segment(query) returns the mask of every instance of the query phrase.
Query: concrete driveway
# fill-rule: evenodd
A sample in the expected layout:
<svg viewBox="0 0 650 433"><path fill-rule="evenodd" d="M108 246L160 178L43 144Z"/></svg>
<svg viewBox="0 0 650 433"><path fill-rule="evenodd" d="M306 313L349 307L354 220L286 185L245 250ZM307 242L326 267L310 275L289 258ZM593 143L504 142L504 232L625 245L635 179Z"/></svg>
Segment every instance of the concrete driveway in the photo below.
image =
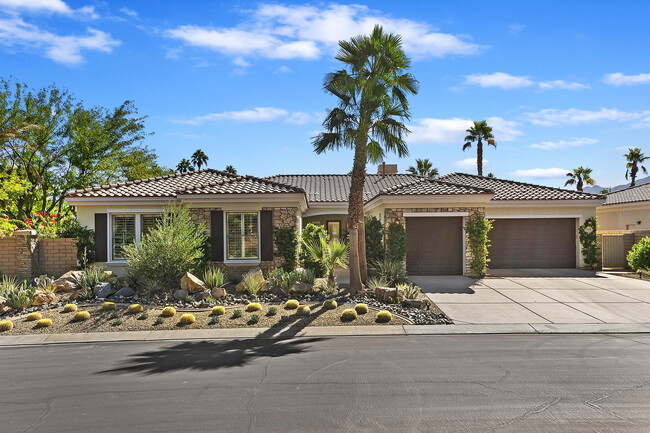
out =
<svg viewBox="0 0 650 433"><path fill-rule="evenodd" d="M478 281L464 277L412 277L411 279L422 288L424 293L458 324L617 324L650 323L650 282L606 274L579 270L502 270L494 273L495 277L487 278Z"/></svg>

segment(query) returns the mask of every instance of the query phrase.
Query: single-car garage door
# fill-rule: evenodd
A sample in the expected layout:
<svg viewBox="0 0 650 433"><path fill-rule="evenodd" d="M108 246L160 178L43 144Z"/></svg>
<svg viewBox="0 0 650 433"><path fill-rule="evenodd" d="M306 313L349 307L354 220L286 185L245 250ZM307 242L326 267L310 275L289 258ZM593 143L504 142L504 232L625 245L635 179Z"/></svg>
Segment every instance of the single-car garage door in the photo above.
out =
<svg viewBox="0 0 650 433"><path fill-rule="evenodd" d="M493 224L493 228L488 234L491 244L489 251L490 262L489 267L493 269L516 268L576 268L576 220L572 218L549 218L547 219L496 219Z"/></svg>
<svg viewBox="0 0 650 433"><path fill-rule="evenodd" d="M406 262L408 275L461 275L463 262L462 249L463 242L462 235L462 217L406 217L407 253Z"/></svg>

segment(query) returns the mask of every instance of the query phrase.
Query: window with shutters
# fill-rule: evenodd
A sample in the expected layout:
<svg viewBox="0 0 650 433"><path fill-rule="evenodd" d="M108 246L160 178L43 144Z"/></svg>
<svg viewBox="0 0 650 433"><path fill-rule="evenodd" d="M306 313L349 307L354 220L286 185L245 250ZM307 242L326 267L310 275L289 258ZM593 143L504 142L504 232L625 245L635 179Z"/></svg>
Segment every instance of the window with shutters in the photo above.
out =
<svg viewBox="0 0 650 433"><path fill-rule="evenodd" d="M140 215L141 221L140 228L141 226L141 235L147 234L151 229L155 228L159 220L161 219L162 215L158 214L144 214Z"/></svg>
<svg viewBox="0 0 650 433"><path fill-rule="evenodd" d="M258 213L226 213L226 246L227 254L226 256L228 260L244 260L259 259L259 238Z"/></svg>
<svg viewBox="0 0 650 433"><path fill-rule="evenodd" d="M149 233L155 227L162 216L161 214L110 214L110 261L114 261L118 262L127 260L124 253L124 247L131 244L140 242L142 235Z"/></svg>

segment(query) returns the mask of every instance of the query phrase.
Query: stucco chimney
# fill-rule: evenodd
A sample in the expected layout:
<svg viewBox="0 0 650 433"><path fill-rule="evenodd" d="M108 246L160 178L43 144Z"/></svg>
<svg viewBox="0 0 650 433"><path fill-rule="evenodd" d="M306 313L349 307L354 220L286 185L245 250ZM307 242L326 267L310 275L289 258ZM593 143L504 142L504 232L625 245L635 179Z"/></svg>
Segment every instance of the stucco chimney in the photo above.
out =
<svg viewBox="0 0 650 433"><path fill-rule="evenodd" d="M397 164L390 164L382 163L382 164L378 166L378 169L377 174L385 175L392 174L397 174L398 172Z"/></svg>

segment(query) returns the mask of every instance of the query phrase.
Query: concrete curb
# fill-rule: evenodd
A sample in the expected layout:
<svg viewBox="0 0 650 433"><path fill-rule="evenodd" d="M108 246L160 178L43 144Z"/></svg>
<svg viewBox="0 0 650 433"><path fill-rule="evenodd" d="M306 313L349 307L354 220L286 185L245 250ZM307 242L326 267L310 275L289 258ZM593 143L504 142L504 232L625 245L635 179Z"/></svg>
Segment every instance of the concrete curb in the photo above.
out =
<svg viewBox="0 0 650 433"><path fill-rule="evenodd" d="M136 331L93 333L22 335L0 336L0 347L15 346L73 343L93 343L143 341L173 341L258 338L270 339L304 337L371 336L404 335L468 335L491 334L607 334L650 333L650 323L642 324L495 324L487 325L465 324L443 325L418 325L358 326L309 327L291 332L291 327L286 330L275 330L268 328L196 329L192 330Z"/></svg>

